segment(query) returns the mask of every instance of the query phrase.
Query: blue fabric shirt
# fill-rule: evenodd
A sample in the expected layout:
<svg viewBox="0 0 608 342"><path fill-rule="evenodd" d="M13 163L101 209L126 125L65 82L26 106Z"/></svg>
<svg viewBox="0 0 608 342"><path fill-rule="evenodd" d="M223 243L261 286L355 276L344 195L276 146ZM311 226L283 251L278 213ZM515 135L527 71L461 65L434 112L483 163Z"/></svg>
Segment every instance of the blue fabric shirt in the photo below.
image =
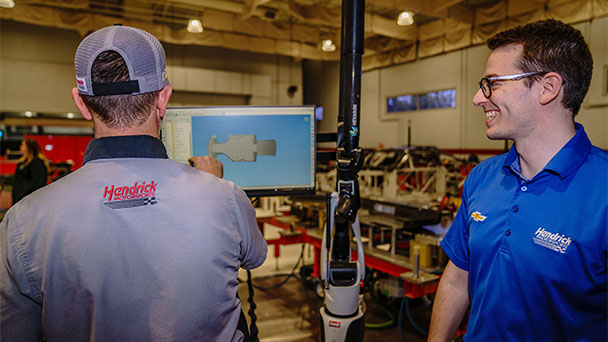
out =
<svg viewBox="0 0 608 342"><path fill-rule="evenodd" d="M608 153L592 145L582 126L576 123L576 134L552 159L542 171L528 181L521 176L517 152L514 147L506 154L488 159L477 166L466 179L462 204L451 227L442 242L442 248L456 266L468 272L471 308L465 341L608 341L608 325L607 267L608 249Z"/></svg>
<svg viewBox="0 0 608 342"><path fill-rule="evenodd" d="M0 226L0 341L38 342L42 333L48 342L79 341L163 342L180 341L242 341L244 336L237 328L242 305L237 298L239 267L250 269L260 266L266 258L267 245L257 226L254 208L244 192L233 183L169 159L161 141L151 136L122 136L95 139L88 146L83 167L26 197L8 211Z"/></svg>

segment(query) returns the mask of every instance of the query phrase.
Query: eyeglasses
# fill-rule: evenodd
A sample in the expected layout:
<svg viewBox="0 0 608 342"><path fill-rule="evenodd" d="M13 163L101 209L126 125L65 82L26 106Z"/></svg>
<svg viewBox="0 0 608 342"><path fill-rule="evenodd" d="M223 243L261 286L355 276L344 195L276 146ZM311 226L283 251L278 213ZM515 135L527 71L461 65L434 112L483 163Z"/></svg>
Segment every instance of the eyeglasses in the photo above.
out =
<svg viewBox="0 0 608 342"><path fill-rule="evenodd" d="M500 76L495 76L482 78L479 83L480 88L484 96L488 99L492 96L492 85L494 82L503 81L517 80L538 75L543 75L549 72L545 71L540 72L531 72L516 74Z"/></svg>

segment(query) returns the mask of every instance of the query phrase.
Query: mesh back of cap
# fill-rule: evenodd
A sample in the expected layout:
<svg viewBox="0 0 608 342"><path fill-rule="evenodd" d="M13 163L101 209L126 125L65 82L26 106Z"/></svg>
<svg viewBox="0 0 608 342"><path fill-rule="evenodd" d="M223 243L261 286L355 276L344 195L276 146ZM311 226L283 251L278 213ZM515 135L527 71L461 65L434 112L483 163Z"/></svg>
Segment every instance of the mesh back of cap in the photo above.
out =
<svg viewBox="0 0 608 342"><path fill-rule="evenodd" d="M130 79L139 81L139 91L133 94L145 93L159 90L169 84L165 76L165 55L161 44L155 37L145 31L130 27L122 26L111 26L99 30L86 37L81 43L76 53L75 64L78 86L80 94L92 95L91 72L92 65L99 54L105 51L114 51L120 54L125 61L129 70ZM81 88L81 81L85 83Z"/></svg>

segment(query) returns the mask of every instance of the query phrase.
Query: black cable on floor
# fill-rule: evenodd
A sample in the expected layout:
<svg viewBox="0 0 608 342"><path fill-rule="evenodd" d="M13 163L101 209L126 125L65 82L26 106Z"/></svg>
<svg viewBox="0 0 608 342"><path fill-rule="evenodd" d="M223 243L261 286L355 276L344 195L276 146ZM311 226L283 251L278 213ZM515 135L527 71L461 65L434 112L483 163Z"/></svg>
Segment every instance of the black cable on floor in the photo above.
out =
<svg viewBox="0 0 608 342"><path fill-rule="evenodd" d="M400 307L398 317L398 322L400 338L401 342L406 342L405 337L403 331L403 313L405 305L405 301L409 300L409 298L405 297L404 297L400 305Z"/></svg>
<svg viewBox="0 0 608 342"><path fill-rule="evenodd" d="M253 284L253 285L256 289L267 290L275 289L280 287L286 283L291 277L295 277L300 280L302 280L295 272L303 258L305 248L305 244L302 244L302 247L300 255L296 263L289 274L281 281L278 284L270 286L264 286Z"/></svg>
<svg viewBox="0 0 608 342"><path fill-rule="evenodd" d="M425 336L428 336L428 331L420 327L415 321L411 312L410 304L410 300L408 297L404 297L401 303L400 307L398 321L399 319L399 327L401 339L402 342L406 342L403 335L403 316L404 306L409 321L412 326L420 333Z"/></svg>
<svg viewBox="0 0 608 342"><path fill-rule="evenodd" d="M254 302L254 293L251 278L251 271L247 269L247 274L248 278L247 281L249 293L248 301L250 305L250 310L249 308L248 313L251 319L250 328L250 342L258 342L258 330L256 325L257 317L255 313L256 304Z"/></svg>

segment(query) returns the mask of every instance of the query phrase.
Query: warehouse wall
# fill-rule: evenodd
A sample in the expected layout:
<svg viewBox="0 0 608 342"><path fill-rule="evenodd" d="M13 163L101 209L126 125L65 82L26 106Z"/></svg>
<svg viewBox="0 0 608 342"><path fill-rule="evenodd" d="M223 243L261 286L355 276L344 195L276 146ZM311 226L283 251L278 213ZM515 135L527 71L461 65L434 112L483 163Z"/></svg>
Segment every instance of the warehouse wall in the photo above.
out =
<svg viewBox="0 0 608 342"><path fill-rule="evenodd" d="M164 44L167 56L168 75L176 90L172 105L209 105L232 104L277 105L302 105L302 81L301 62L288 57L227 50L219 48ZM0 24L0 111L33 111L51 113L78 112L71 98L71 90L75 85L73 63L74 54L82 37L74 31L43 27L3 20ZM297 89L293 94L289 94L287 89L294 85ZM191 77L177 77L178 70ZM170 73L176 71L175 76Z"/></svg>
<svg viewBox="0 0 608 342"><path fill-rule="evenodd" d="M487 59L491 52L482 45L400 65L364 72L362 79L361 112L361 134L360 145L366 147L377 147L381 145L388 147L408 145L407 126L411 125L411 145L432 145L442 148L493 148L500 149L504 147L504 141L493 141L486 138L485 116L482 110L472 105L472 99L478 88L479 79L483 76ZM608 73L608 16L573 25L582 31L589 44L594 60L594 69L591 86L580 112L575 119L582 124L595 145L608 149L608 96L606 92ZM457 94L456 109L440 109L388 114L386 108L386 98L393 96L438 90L456 88ZM323 74L316 77L326 85L339 86L339 64L333 63L332 67L323 67ZM326 131L335 131L337 119L337 92L335 92L335 111L327 111L324 120L319 126ZM319 103L333 109L333 102L326 102L322 96ZM306 63L305 72L309 71Z"/></svg>
<svg viewBox="0 0 608 342"><path fill-rule="evenodd" d="M406 145L409 138L414 145L432 145L442 148L503 148L504 142L486 139L483 111L472 105L471 101L484 70L489 51L484 45L470 48L391 67L364 72L362 79L361 118L361 146L369 147ZM339 91L339 62L295 61L288 57L252 53L208 47L165 45L170 78L177 89L171 105L210 105L233 104L282 105L317 104L325 107L325 119L318 124L318 131L336 131ZM35 26L3 20L0 24L0 111L78 112L69 96L74 83L73 56L81 37L74 31ZM574 25L582 31L589 42L595 62L592 85L577 120L584 125L594 144L606 149L608 145L608 96L605 91L608 69L608 16ZM386 114L386 97L451 88L457 88L456 108L392 114ZM291 85L298 88L291 98L287 90ZM411 125L411 138L407 133L407 124Z"/></svg>
<svg viewBox="0 0 608 342"><path fill-rule="evenodd" d="M71 98L71 90L75 84L73 61L75 51L80 38L76 32L59 30L34 26L2 20L0 24L0 111L15 111L78 112Z"/></svg>
<svg viewBox="0 0 608 342"><path fill-rule="evenodd" d="M303 65L304 104L322 105L324 108L324 119L317 124L317 131L322 132L336 132L337 118L339 110L339 62L327 62L304 60Z"/></svg>

